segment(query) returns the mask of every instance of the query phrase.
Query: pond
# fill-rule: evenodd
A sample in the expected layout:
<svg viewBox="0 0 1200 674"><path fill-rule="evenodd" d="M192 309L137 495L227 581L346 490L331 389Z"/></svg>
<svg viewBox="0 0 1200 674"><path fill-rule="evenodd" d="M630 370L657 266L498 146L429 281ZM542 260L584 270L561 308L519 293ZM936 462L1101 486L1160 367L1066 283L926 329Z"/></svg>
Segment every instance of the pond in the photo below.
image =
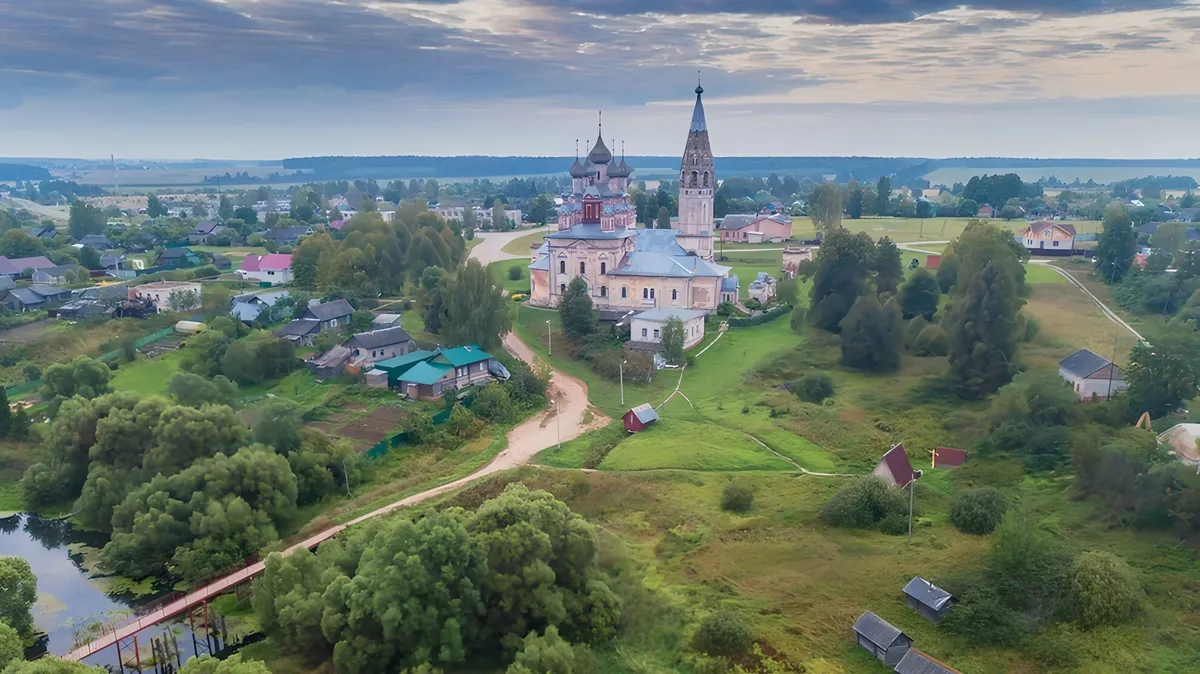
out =
<svg viewBox="0 0 1200 674"><path fill-rule="evenodd" d="M101 625L120 624L143 605L171 588L161 588L162 592L154 592L148 584L133 584L125 579L107 577L89 572L87 560L107 542L106 536L77 530L69 521L44 518L34 514L18 514L0 519L0 555L21 557L28 560L37 578L39 594L33 609L34 624L44 633L26 653L29 658L47 652L57 655L65 654ZM145 671L155 671L148 663L153 659L151 640L164 638L177 646L182 662L195 653L210 653L202 627L194 635L187 624L167 624L148 629L139 634L139 648ZM114 671L121 671L116 649L111 647L88 658L88 664L111 666ZM121 644L126 671L136 671L127 664L135 660L131 644ZM129 588L135 588L141 596L136 596Z"/></svg>

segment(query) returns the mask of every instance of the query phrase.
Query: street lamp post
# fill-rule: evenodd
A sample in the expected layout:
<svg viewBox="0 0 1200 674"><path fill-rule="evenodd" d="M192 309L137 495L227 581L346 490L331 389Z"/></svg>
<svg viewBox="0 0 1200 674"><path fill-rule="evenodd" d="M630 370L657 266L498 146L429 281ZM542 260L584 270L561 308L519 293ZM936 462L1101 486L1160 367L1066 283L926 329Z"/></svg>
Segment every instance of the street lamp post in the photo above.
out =
<svg viewBox="0 0 1200 674"><path fill-rule="evenodd" d="M910 492L910 503L908 517L908 543L911 544L912 532L912 527L913 509L915 497L915 482L923 475L923 471L914 469L912 478L909 483L908 487Z"/></svg>
<svg viewBox="0 0 1200 674"><path fill-rule="evenodd" d="M551 323L548 319L546 322L547 327L548 343L548 354L552 356L552 344Z"/></svg>
<svg viewBox="0 0 1200 674"><path fill-rule="evenodd" d="M627 362L623 359L619 365L620 387L620 403L623 408L624 405L623 382L623 365Z"/></svg>

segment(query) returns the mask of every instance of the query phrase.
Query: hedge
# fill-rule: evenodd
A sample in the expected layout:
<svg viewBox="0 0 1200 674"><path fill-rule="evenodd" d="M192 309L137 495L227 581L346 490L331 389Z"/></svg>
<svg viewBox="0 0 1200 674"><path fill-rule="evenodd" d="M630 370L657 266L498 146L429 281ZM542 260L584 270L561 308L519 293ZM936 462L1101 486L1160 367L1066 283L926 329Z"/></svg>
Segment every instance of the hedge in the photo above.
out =
<svg viewBox="0 0 1200 674"><path fill-rule="evenodd" d="M772 321L789 313L792 308L788 305L781 305L754 317L736 318L727 319L729 327L751 327Z"/></svg>

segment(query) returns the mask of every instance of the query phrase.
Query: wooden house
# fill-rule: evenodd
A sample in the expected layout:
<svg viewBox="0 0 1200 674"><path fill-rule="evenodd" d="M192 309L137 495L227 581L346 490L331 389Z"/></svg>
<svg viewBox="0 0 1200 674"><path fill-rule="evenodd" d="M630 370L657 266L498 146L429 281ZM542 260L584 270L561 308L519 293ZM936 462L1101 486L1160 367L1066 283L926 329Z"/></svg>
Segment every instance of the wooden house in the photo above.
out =
<svg viewBox="0 0 1200 674"><path fill-rule="evenodd" d="M623 417L623 422L625 430L631 433L641 432L659 419L658 415L651 405L647 404L642 404L627 411Z"/></svg>
<svg viewBox="0 0 1200 674"><path fill-rule="evenodd" d="M853 627L858 646L862 648L889 667L895 667L912 647L912 639L904 633L872 612L867 611L858 618Z"/></svg>
<svg viewBox="0 0 1200 674"><path fill-rule="evenodd" d="M935 623L939 622L951 611L957 603L957 599L943 589L920 577L913 577L903 589L909 607L921 614L925 618Z"/></svg>
<svg viewBox="0 0 1200 674"><path fill-rule="evenodd" d="M376 363L374 368L387 372L389 386L402 392L410 398L422 400L435 400L440 398L446 390L454 390L473 385L486 384L498 379L505 380L511 375L494 357L483 351L475 344L449 349L419 350Z"/></svg>

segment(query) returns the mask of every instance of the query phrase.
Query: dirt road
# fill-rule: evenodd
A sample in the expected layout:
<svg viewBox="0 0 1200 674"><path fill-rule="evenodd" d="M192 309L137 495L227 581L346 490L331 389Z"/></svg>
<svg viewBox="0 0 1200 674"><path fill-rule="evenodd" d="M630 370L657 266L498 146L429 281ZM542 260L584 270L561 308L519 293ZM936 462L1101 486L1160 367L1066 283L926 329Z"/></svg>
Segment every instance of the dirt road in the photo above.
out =
<svg viewBox="0 0 1200 674"><path fill-rule="evenodd" d="M514 259L528 259L528 251L521 255L515 255L504 252L501 248L512 241L535 232L549 232L549 227L541 227L499 233L476 233L483 242L471 250L469 258L479 260L482 265L486 266L493 262Z"/></svg>

